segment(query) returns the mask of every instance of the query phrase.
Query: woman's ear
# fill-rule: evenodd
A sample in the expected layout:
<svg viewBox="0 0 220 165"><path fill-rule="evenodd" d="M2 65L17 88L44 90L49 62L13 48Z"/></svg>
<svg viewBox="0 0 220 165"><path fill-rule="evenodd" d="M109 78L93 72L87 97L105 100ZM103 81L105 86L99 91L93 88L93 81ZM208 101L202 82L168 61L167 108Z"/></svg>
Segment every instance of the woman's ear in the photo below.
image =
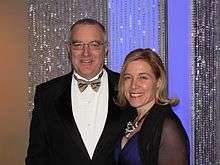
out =
<svg viewBox="0 0 220 165"><path fill-rule="evenodd" d="M157 80L157 84L156 87L159 88L160 88L162 82L160 78Z"/></svg>

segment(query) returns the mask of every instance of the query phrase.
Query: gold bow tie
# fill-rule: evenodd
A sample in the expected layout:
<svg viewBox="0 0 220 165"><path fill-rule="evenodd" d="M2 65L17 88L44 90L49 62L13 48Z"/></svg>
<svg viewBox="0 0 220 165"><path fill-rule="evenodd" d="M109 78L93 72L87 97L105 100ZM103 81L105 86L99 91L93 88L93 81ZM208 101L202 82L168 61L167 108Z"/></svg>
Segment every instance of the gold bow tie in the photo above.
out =
<svg viewBox="0 0 220 165"><path fill-rule="evenodd" d="M77 78L75 74L74 73L74 77L77 81L78 85L80 91L83 92L88 86L89 85L90 85L92 89L96 92L97 92L101 84L101 78L103 74L103 71L98 77L98 78L92 81L88 81Z"/></svg>

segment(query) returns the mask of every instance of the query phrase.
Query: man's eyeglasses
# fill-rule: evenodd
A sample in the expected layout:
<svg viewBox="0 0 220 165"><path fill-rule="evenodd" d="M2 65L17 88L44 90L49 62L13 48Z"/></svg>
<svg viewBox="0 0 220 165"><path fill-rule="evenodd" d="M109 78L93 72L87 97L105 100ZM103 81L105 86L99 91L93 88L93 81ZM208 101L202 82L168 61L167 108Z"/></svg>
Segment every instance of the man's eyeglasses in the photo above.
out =
<svg viewBox="0 0 220 165"><path fill-rule="evenodd" d="M90 50L100 50L105 43L105 42L92 41L86 44L86 43L79 42L75 42L71 43L72 49L77 50L82 50L86 47L84 46L88 46Z"/></svg>

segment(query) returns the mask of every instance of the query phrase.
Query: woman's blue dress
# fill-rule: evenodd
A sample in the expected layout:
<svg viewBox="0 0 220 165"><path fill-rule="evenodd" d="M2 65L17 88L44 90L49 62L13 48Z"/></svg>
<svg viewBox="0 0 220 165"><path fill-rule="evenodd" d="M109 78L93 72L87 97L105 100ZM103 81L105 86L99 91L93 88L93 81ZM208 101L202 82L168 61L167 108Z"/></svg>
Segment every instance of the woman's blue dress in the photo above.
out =
<svg viewBox="0 0 220 165"><path fill-rule="evenodd" d="M138 141L139 134L138 132L132 136L122 149L121 148L121 139L117 142L115 150L115 159L117 163L117 165L143 165L142 161L141 161L139 152Z"/></svg>

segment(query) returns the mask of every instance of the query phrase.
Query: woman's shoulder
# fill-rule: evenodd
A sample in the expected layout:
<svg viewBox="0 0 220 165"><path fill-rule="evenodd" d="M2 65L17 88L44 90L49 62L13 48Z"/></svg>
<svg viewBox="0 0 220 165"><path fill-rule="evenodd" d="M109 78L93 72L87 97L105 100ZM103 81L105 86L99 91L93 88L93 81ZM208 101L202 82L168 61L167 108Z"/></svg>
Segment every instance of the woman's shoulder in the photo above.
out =
<svg viewBox="0 0 220 165"><path fill-rule="evenodd" d="M180 119L172 109L173 108L169 105L164 105L160 106L159 110L162 117L160 122L164 123L162 124L162 128L163 130L172 131L179 130L175 132L181 132L185 135L183 136L187 136L186 133L185 129L184 128Z"/></svg>
<svg viewBox="0 0 220 165"><path fill-rule="evenodd" d="M159 118L159 116L165 119L178 119L179 121L179 118L173 110L171 105L170 104L162 105L156 104L155 107L155 114L159 115L158 116Z"/></svg>
<svg viewBox="0 0 220 165"><path fill-rule="evenodd" d="M182 125L181 121L174 111L172 109L171 105L167 104L168 105L163 105L155 104L150 111L147 117L145 122L144 123L145 127L149 127L149 124L151 127L155 127L155 129L159 128L159 126L162 130L164 124L168 125L167 124L172 126L173 124L179 126L177 127L182 127Z"/></svg>

